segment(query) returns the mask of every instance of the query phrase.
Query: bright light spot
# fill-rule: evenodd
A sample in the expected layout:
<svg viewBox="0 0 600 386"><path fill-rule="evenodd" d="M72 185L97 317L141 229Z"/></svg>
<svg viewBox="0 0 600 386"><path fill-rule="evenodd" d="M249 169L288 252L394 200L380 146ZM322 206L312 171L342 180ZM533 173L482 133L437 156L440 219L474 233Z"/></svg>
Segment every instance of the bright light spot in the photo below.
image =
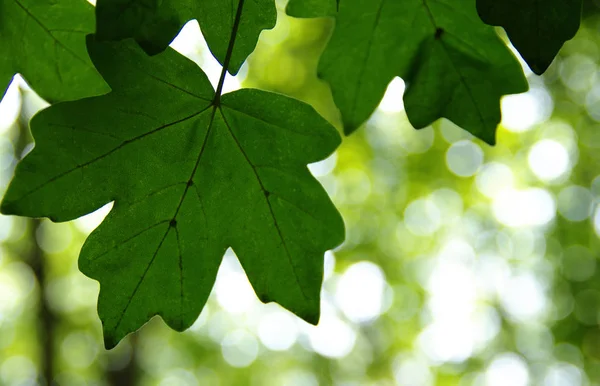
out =
<svg viewBox="0 0 600 386"><path fill-rule="evenodd" d="M574 222L583 221L589 217L593 208L593 197L589 190L580 186L573 185L563 188L558 196L558 210L561 215L568 220Z"/></svg>
<svg viewBox="0 0 600 386"><path fill-rule="evenodd" d="M494 215L498 221L505 225L512 227L531 226L541 226L550 222L555 216L556 210L556 206L553 198L547 190L538 188L531 188L524 190L515 190L511 189L505 190L496 196L493 202L493 209Z"/></svg>
<svg viewBox="0 0 600 386"><path fill-rule="evenodd" d="M51 306L54 310L66 313L89 310L90 304L90 299L96 299L98 295L99 287L97 282L82 275L74 274L55 276L46 286L46 296Z"/></svg>
<svg viewBox="0 0 600 386"><path fill-rule="evenodd" d="M420 236L427 236L432 234L438 230L441 225L441 215L440 211L433 201L429 199L417 199L409 204L405 209L404 214L404 221L407 228L413 234Z"/></svg>
<svg viewBox="0 0 600 386"><path fill-rule="evenodd" d="M233 367L246 367L252 363L256 358L258 354L258 344L255 337L245 330L238 329L227 334L221 343L222 354L224 359Z"/></svg>
<svg viewBox="0 0 600 386"><path fill-rule="evenodd" d="M580 369L572 364L566 363L558 363L551 366L547 371L544 381L543 386L579 386L583 384L583 375Z"/></svg>
<svg viewBox="0 0 600 386"><path fill-rule="evenodd" d="M202 69L216 90L222 70L222 66L214 57L210 51L206 42L202 34L197 21L193 20L186 24L179 34L171 44L171 47L183 55L196 62ZM233 77L227 72L222 92L225 93L237 90L241 88L240 81L237 77Z"/></svg>
<svg viewBox="0 0 600 386"><path fill-rule="evenodd" d="M383 98L380 103L379 108L382 111L386 113L396 113L404 110L403 96L405 89L405 84L403 80L399 77L395 77L388 86Z"/></svg>
<svg viewBox="0 0 600 386"><path fill-rule="evenodd" d="M594 229L598 237L600 237L600 206L597 206L595 211L593 220L594 224Z"/></svg>
<svg viewBox="0 0 600 386"><path fill-rule="evenodd" d="M585 55L579 54L575 54L567 57L560 62L560 75L563 83L573 91L584 91L590 87L596 78L597 65L595 60Z"/></svg>
<svg viewBox="0 0 600 386"><path fill-rule="evenodd" d="M288 350L296 341L299 333L294 317L283 311L278 310L265 314L260 320L258 328L258 335L262 343L271 350L278 351Z"/></svg>
<svg viewBox="0 0 600 386"><path fill-rule="evenodd" d="M552 332L543 324L539 324L535 323L519 324L515 326L515 340L517 351L530 361L547 361L553 356L554 340Z"/></svg>
<svg viewBox="0 0 600 386"><path fill-rule="evenodd" d="M476 303L476 285L474 273L465 262L455 259L439 259L427 282L427 288L431 295L429 303L433 318L449 319L459 315L468 315L474 310Z"/></svg>
<svg viewBox="0 0 600 386"><path fill-rule="evenodd" d="M505 190L513 187L514 181L513 171L507 165L497 162L491 162L485 164L477 174L476 179L476 186L481 193L489 198L494 198L499 193Z"/></svg>
<svg viewBox="0 0 600 386"><path fill-rule="evenodd" d="M526 362L519 356L513 353L503 353L496 356L488 367L485 374L485 386L525 386L529 385L530 376Z"/></svg>
<svg viewBox="0 0 600 386"><path fill-rule="evenodd" d="M356 338L356 334L350 326L335 316L327 313L324 313L318 326L313 326L307 327L311 346L313 350L321 355L332 358L340 358L344 357L351 352L354 346Z"/></svg>
<svg viewBox="0 0 600 386"><path fill-rule="evenodd" d="M545 291L537 277L528 272L512 277L505 282L505 286L499 290L500 300L503 307L513 320L524 322L538 320L546 310L547 302Z"/></svg>
<svg viewBox="0 0 600 386"><path fill-rule="evenodd" d="M322 177L327 175L332 172L336 165L337 161L337 153L335 152L327 158L321 161L307 165L310 171L315 177Z"/></svg>
<svg viewBox="0 0 600 386"><path fill-rule="evenodd" d="M450 224L456 221L460 221L463 211L463 201L461 195L452 189L442 188L433 192L430 196L431 202L439 209L441 222L445 224Z"/></svg>
<svg viewBox="0 0 600 386"><path fill-rule="evenodd" d="M207 323L212 315L211 308L207 302L203 308L199 316L189 329L188 331L201 335L205 333L204 327Z"/></svg>
<svg viewBox="0 0 600 386"><path fill-rule="evenodd" d="M486 346L488 342L496 336L500 330L500 318L492 307L487 307L468 314L462 314L445 318L441 318L435 321L426 328L419 336L418 341L420 347L434 363L440 364L446 362L451 362L460 363L472 356L474 352Z"/></svg>
<svg viewBox="0 0 600 386"><path fill-rule="evenodd" d="M252 307L256 300L256 296L246 275L242 272L237 272L221 269L217 277L217 281L215 285L216 296L217 300L221 307L231 313L242 313L248 311Z"/></svg>
<svg viewBox="0 0 600 386"><path fill-rule="evenodd" d="M368 322L378 317L383 312L383 302L386 283L384 275L380 267L370 262L358 262L349 267L340 278L337 284L335 295L336 301L340 308L349 319L356 323Z"/></svg>
<svg viewBox="0 0 600 386"><path fill-rule="evenodd" d="M0 137L0 172L7 170L13 166L16 163L14 147L12 143L8 138L4 137ZM0 110L1 115L2 113ZM0 120L1 116L0 114Z"/></svg>
<svg viewBox="0 0 600 386"><path fill-rule="evenodd" d="M14 262L2 267L0 271L0 322L3 320L13 320L19 317L25 305L25 299L31 292L35 284L35 279L30 267L23 263L19 262Z"/></svg>
<svg viewBox="0 0 600 386"><path fill-rule="evenodd" d="M239 319L233 319L230 314L222 310L218 310L213 313L208 321L208 335L213 341L218 343L222 342L226 335L232 330L238 327L238 323Z"/></svg>
<svg viewBox="0 0 600 386"><path fill-rule="evenodd" d="M586 110L589 116L596 121L600 121L600 84L596 81L591 89L586 96L585 102Z"/></svg>
<svg viewBox="0 0 600 386"><path fill-rule="evenodd" d="M70 224L66 223L53 223L47 220L41 222L40 226L36 229L36 240L41 249L46 253L51 254L55 254L63 252L70 246L73 238L73 233Z"/></svg>
<svg viewBox="0 0 600 386"><path fill-rule="evenodd" d="M451 121L447 119L440 119L438 125L440 131L443 138L450 144L458 141L465 140L473 139L474 136Z"/></svg>
<svg viewBox="0 0 600 386"><path fill-rule="evenodd" d="M497 251L508 259L523 259L529 257L535 252L540 252L539 255L542 255L545 248L545 241L544 237L534 230L527 228L520 228L511 230L509 229L497 232L495 237L496 241Z"/></svg>
<svg viewBox="0 0 600 386"><path fill-rule="evenodd" d="M513 132L521 132L529 130L534 126L547 120L551 115L553 108L553 101L547 90L543 88L532 88L528 92L519 94L503 96L502 101L502 126Z"/></svg>
<svg viewBox="0 0 600 386"><path fill-rule="evenodd" d="M533 72L529 67L527 63L522 57L518 50L516 49L512 43L508 42L507 45L508 47L519 62L522 68L525 77L528 77L533 74Z"/></svg>
<svg viewBox="0 0 600 386"><path fill-rule="evenodd" d="M0 243L6 241L9 237L11 235L12 227L14 222L13 217L6 216L0 214Z"/></svg>
<svg viewBox="0 0 600 386"><path fill-rule="evenodd" d="M28 358L23 356L12 356L3 360L3 362L0 368L0 379L2 384L9 385L37 385L36 378L37 376L36 367L32 361Z"/></svg>
<svg viewBox="0 0 600 386"><path fill-rule="evenodd" d="M82 232L86 234L90 233L99 226L111 210L113 206L112 202L105 205L99 209L91 213L79 218L74 221L75 226Z"/></svg>
<svg viewBox="0 0 600 386"><path fill-rule="evenodd" d="M496 295L505 284L510 276L510 269L507 263L506 259L500 257L492 254L481 254L478 261L476 278L478 291L482 297L488 299L495 298Z"/></svg>
<svg viewBox="0 0 600 386"><path fill-rule="evenodd" d="M195 61L198 65L202 65L202 59L203 57L202 52L208 48L205 42L197 21L195 20L191 20L185 24L173 41L171 42L170 47L191 60Z"/></svg>
<svg viewBox="0 0 600 386"><path fill-rule="evenodd" d="M405 112L399 113L395 116L390 116L377 109L368 122L372 129L367 131L368 140L374 147L381 148L386 151L394 151L404 156L410 154L422 154L430 149L435 139L435 132L431 126L416 130L409 122Z"/></svg>
<svg viewBox="0 0 600 386"><path fill-rule="evenodd" d="M433 362L439 363L448 362L462 362L470 357L497 335L500 329L499 317L493 308L479 306L477 296L478 274L475 270L477 260L473 248L467 242L457 239L449 241L442 249L427 281L426 287L430 295L427 306L431 317L431 322L419 336L419 343L421 348Z"/></svg>
<svg viewBox="0 0 600 386"><path fill-rule="evenodd" d="M569 169L570 165L569 154L566 148L560 143L551 139L543 139L534 144L529 153L528 158L529 167L536 176L541 180L545 182L549 182L557 179L565 174Z"/></svg>
<svg viewBox="0 0 600 386"><path fill-rule="evenodd" d="M324 280L328 279L333 275L335 270L336 260L334 253L331 251L327 251L325 252L324 271Z"/></svg>
<svg viewBox="0 0 600 386"><path fill-rule="evenodd" d="M4 133L12 126L19 116L22 102L21 94L19 88L21 77L17 74L13 79L4 96L0 102L0 134Z"/></svg>
<svg viewBox="0 0 600 386"><path fill-rule="evenodd" d="M67 335L67 336L63 341L61 345L61 352L66 361L73 367L84 369L89 367L96 359L98 352L98 346L95 340L90 334L83 332L75 332Z"/></svg>
<svg viewBox="0 0 600 386"><path fill-rule="evenodd" d="M293 370L281 375L281 383L276 382L275 385L281 384L283 386L319 386L319 383L315 376L312 372L304 370Z"/></svg>
<svg viewBox="0 0 600 386"><path fill-rule="evenodd" d="M469 177L475 174L482 164L484 156L482 149L475 143L469 140L463 140L454 143L450 146L446 154L446 162L450 171L461 177Z"/></svg>
<svg viewBox="0 0 600 386"><path fill-rule="evenodd" d="M600 174L593 179L593 180L591 184L591 190L593 197L594 195L595 202L600 202Z"/></svg>
<svg viewBox="0 0 600 386"><path fill-rule="evenodd" d="M393 369L395 380L398 385L423 386L430 386L434 384L434 378L429 368L429 365L424 358L415 358L409 357L407 358L397 359Z"/></svg>
<svg viewBox="0 0 600 386"><path fill-rule="evenodd" d="M467 242L459 238L455 238L446 242L440 250L439 255L440 263L449 262L457 262L461 264L467 265L473 263L476 257L475 252L472 246Z"/></svg>
<svg viewBox="0 0 600 386"><path fill-rule="evenodd" d="M197 386L199 385L198 381L193 373L187 370L181 368L178 368L170 370L165 374L164 374L162 379L157 386Z"/></svg>

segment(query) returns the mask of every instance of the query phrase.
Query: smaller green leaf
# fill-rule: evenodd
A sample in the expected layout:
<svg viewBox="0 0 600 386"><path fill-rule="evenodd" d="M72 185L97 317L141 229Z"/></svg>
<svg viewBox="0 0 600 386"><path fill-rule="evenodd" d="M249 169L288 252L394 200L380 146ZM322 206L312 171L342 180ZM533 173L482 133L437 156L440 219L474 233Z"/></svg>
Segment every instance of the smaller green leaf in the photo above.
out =
<svg viewBox="0 0 600 386"><path fill-rule="evenodd" d="M50 102L72 100L92 95L96 95L109 91L108 87L89 59L85 44L85 35L94 31L94 7L84 0L0 0L0 96L1 98L15 73L20 73L30 85L41 97Z"/></svg>
<svg viewBox="0 0 600 386"><path fill-rule="evenodd" d="M330 16L335 16L340 0L290 0L286 8L286 14L293 17L302 18L312 18Z"/></svg>
<svg viewBox="0 0 600 386"><path fill-rule="evenodd" d="M447 34L440 30L437 35L431 36L422 42L416 57L413 70L406 75L405 80L409 85L404 96L404 100L407 116L412 125L417 128L426 127L441 117L448 118L488 144L495 144L495 130L500 120L500 97L504 94L510 94L517 90L526 91L526 83L521 89L517 88L520 83L507 81L503 72L493 70L490 64L511 66L515 58L506 57L502 51L491 50L481 47L476 51L452 34Z"/></svg>
<svg viewBox="0 0 600 386"><path fill-rule="evenodd" d="M254 50L261 30L274 27L276 20L276 8L273 0L226 0L221 1L201 0L96 0L97 39L114 41L133 37L148 54L155 55L165 50L186 22L195 19L199 22L203 34L212 53L220 63L224 63L228 45L233 33L236 41L228 67L229 73L236 74L247 57ZM238 19L240 23L234 26L237 11L244 13Z"/></svg>
<svg viewBox="0 0 600 386"><path fill-rule="evenodd" d="M564 43L575 36L580 24L582 5L582 0L477 0L477 10L482 20L487 24L504 27L511 41L533 72L539 75L545 72L550 65Z"/></svg>
<svg viewBox="0 0 600 386"><path fill-rule="evenodd" d="M319 62L319 75L330 83L335 101L342 114L345 133L350 134L366 121L379 104L390 81L396 76L402 77L407 86L404 98L407 116L415 128L424 128L443 116L490 144L494 144L496 128L500 120L500 99L503 95L524 92L529 88L520 64L492 28L482 23L476 12L474 0L432 0L376 1L346 0L341 2L333 35Z"/></svg>
<svg viewBox="0 0 600 386"><path fill-rule="evenodd" d="M154 55L163 51L171 42L179 32L186 20L189 12L189 3L178 8L173 1L168 0L159 2L155 0L97 0L96 17L97 22L96 35L100 40L118 40L133 37L148 54Z"/></svg>

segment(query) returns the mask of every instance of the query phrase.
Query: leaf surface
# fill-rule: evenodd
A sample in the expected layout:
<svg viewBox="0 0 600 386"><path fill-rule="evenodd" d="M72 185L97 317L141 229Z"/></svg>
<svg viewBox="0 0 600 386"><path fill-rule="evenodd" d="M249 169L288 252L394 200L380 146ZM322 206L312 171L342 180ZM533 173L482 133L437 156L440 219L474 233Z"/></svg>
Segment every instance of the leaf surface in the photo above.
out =
<svg viewBox="0 0 600 386"><path fill-rule="evenodd" d="M414 128L422 128L444 116L490 144L495 143L495 131L500 119L500 99L502 95L524 92L528 87L519 63L492 28L482 23L476 12L474 0L376 0L367 2L359 0L340 1L334 33L321 59L319 66L319 75L330 83L335 101L341 111L346 133L351 133L367 120L379 103L390 81L396 76L401 76L407 85L404 98L407 115Z"/></svg>
<svg viewBox="0 0 600 386"><path fill-rule="evenodd" d="M154 57L147 56L132 40L98 43L91 36L87 45L93 62L113 90L107 95L54 105L34 117L30 125L37 145L19 165L2 203L2 213L66 221L82 216L114 200L114 207L105 220L86 240L79 259L80 271L101 283L98 311L103 323L106 347L114 347L125 335L139 328L154 315L159 315L178 332L189 327L198 316L212 288L222 256L228 247L233 247L260 301L275 301L312 324L318 323L324 252L344 241L343 221L322 187L311 175L306 164L326 158L339 144L339 134L307 104L276 94L247 88L217 97L204 73L192 62L170 49Z"/></svg>
<svg viewBox="0 0 600 386"><path fill-rule="evenodd" d="M534 73L539 74L545 72L564 43L575 36L580 24L582 5L582 0L477 0L477 9L481 18L484 22L492 25L504 27L512 43L522 56Z"/></svg>
<svg viewBox="0 0 600 386"><path fill-rule="evenodd" d="M340 0L290 0L286 7L286 14L293 17L304 18L311 18L329 16L334 16L337 12L337 10Z"/></svg>
<svg viewBox="0 0 600 386"><path fill-rule="evenodd" d="M2 96L15 73L20 73L40 96L50 102L69 100L92 95L97 95L108 91L106 84L93 66L86 51L85 36L94 31L94 7L84 0L0 0L0 88Z"/></svg>
<svg viewBox="0 0 600 386"><path fill-rule="evenodd" d="M134 37L148 54L156 54L164 50L172 41L186 22L193 19L198 21L203 34L213 55L223 65L232 32L236 15L238 0L165 0L161 1L151 0L97 0L96 14L98 40L117 40ZM253 51L261 31L274 27L276 19L276 8L273 0L241 0L244 16L238 26L236 42L228 68L232 74L236 74L248 55Z"/></svg>

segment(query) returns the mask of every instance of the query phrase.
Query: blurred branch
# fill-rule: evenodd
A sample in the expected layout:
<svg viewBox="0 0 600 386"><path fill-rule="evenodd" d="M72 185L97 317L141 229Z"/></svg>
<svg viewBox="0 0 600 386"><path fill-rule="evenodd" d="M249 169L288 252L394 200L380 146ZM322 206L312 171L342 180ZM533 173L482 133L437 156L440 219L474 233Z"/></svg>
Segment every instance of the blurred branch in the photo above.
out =
<svg viewBox="0 0 600 386"><path fill-rule="evenodd" d="M36 239L36 232L41 222L41 219L27 219L27 226L28 230L25 237L28 245L28 252L23 255L24 260L31 268L39 285L38 332L39 330L40 360L40 372L46 384L50 385L54 379L54 349L56 321L57 317L51 308L45 295L47 280L47 271L43 252L40 247ZM28 127L29 117L24 114L24 109L22 109L18 122L18 132L15 139L15 157L19 160L22 156L24 151L32 141Z"/></svg>
<svg viewBox="0 0 600 386"><path fill-rule="evenodd" d="M133 386L139 384L139 369L137 363L137 351L138 347L137 340L137 332L129 336L128 341L130 345L130 349L128 359L113 355L109 355L109 360L110 362L108 367L106 376L111 386Z"/></svg>

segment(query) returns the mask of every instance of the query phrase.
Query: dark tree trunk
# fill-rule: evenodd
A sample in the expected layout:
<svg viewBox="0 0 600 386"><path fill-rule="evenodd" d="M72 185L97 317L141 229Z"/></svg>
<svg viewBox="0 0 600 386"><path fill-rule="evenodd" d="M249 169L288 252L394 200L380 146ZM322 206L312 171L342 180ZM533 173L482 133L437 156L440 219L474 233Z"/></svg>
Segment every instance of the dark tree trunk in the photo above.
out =
<svg viewBox="0 0 600 386"><path fill-rule="evenodd" d="M135 333L128 337L131 349L128 358L110 356L109 366L107 370L107 379L110 385L115 386L134 386L139 384L139 369L137 363L137 335Z"/></svg>
<svg viewBox="0 0 600 386"><path fill-rule="evenodd" d="M55 330L57 318L50 306L45 295L48 280L44 254L37 241L36 236L41 220L37 219L29 219L27 222L27 228L26 239L27 249L23 256L24 262L28 264L32 270L34 274L39 287L38 308L38 332L40 351L40 378L42 378L41 384L52 385L55 375L55 371L54 358ZM31 142L31 138L28 127L28 119L22 116L21 117L16 128L18 131L15 137L15 158L19 159L27 145Z"/></svg>
<svg viewBox="0 0 600 386"><path fill-rule="evenodd" d="M29 220L30 224L30 229L31 249L29 263L34 273L39 285L39 306L38 310L39 320L39 334L41 353L40 372L47 384L51 385L55 375L54 370L54 354L56 316L49 305L45 295L45 290L47 286L47 271L45 266L44 255L37 242L36 237L36 231L40 224L40 219Z"/></svg>

